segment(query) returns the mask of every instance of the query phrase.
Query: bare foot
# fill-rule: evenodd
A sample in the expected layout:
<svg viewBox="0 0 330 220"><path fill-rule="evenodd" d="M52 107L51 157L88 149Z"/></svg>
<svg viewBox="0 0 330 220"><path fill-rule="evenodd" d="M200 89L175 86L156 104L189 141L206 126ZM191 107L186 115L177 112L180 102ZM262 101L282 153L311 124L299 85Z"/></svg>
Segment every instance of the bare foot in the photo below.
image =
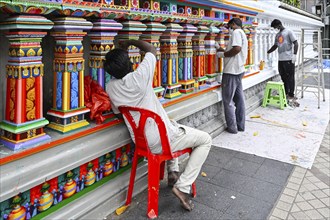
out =
<svg viewBox="0 0 330 220"><path fill-rule="evenodd" d="M172 189L173 194L179 198L181 205L183 208L189 211L192 211L194 207L194 205L191 200L187 197L187 194L182 192L174 186Z"/></svg>

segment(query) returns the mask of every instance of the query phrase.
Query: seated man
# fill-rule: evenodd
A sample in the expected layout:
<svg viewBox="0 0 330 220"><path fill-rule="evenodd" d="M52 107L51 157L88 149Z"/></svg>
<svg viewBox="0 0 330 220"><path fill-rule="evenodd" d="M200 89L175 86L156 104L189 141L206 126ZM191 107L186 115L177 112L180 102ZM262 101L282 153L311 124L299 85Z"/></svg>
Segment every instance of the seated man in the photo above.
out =
<svg viewBox="0 0 330 220"><path fill-rule="evenodd" d="M156 63L156 50L154 46L144 41L129 40L121 43L121 48L115 49L108 52L104 65L104 69L113 77L108 84L106 89L111 101L112 110L116 114L120 114L118 107L122 105L138 107L150 110L158 114L164 122L167 130L172 152L189 148L194 148L184 171L179 178L178 176L179 168L177 159L166 162L169 175L169 185L173 186L172 191L179 199L184 209L191 211L194 206L186 194L190 193L192 183L195 181L206 158L207 158L212 142L210 135L205 132L179 124L174 121L170 120L164 109L154 92L152 87ZM157 126L152 119L148 119L145 128L148 143L151 151L156 154L161 152L161 144ZM143 61L139 64L138 68L134 71L128 55L127 49L129 45L134 45L146 53ZM133 141L134 139L134 134L129 123L125 121ZM139 120L139 114L133 115L134 119Z"/></svg>

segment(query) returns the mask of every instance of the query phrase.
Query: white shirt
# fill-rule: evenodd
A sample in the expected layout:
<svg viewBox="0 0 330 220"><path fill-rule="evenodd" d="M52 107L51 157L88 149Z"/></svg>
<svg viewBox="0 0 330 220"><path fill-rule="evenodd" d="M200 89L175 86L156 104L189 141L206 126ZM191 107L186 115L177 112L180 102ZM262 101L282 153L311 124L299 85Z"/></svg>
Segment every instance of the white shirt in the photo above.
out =
<svg viewBox="0 0 330 220"><path fill-rule="evenodd" d="M170 120L162 105L155 94L152 86L153 84L153 80L156 63L156 58L152 53L148 52L136 70L128 74L121 79L112 78L107 85L106 90L110 98L112 110L116 114L120 113L118 107L122 105L144 108L152 111L158 114L163 120L165 124L170 142L176 138L179 133L179 128L176 122ZM157 126L152 119L149 118L146 123L146 127L145 128L147 140L150 148L153 153L160 153L162 148L161 147L159 134ZM125 118L125 121L133 141L135 141L134 134L130 125ZM138 122L140 117L138 113L132 114L135 121Z"/></svg>
<svg viewBox="0 0 330 220"><path fill-rule="evenodd" d="M235 29L232 34L229 40L228 47L227 45L226 51L227 51L231 50L234 46L238 46L241 47L241 51L239 53L232 57L224 57L224 66L223 73L225 73L237 75L242 73L245 72L244 64L246 63L248 48L248 44L246 35L242 29Z"/></svg>

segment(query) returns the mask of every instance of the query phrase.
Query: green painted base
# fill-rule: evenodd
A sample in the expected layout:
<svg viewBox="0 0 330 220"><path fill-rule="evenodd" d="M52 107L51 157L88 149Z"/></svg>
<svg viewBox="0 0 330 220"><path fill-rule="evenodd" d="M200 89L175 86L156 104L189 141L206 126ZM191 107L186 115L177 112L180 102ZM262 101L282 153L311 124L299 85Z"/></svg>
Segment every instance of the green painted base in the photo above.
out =
<svg viewBox="0 0 330 220"><path fill-rule="evenodd" d="M42 120L37 120L32 122L21 124L17 126L16 126L5 121L1 122L0 125L0 129L2 129L12 133L17 134L21 133L26 132L29 130L38 128L46 126L48 123L49 125L49 121L45 119L40 119Z"/></svg>
<svg viewBox="0 0 330 220"><path fill-rule="evenodd" d="M201 77L196 79L198 82L207 80L209 78L206 76Z"/></svg>

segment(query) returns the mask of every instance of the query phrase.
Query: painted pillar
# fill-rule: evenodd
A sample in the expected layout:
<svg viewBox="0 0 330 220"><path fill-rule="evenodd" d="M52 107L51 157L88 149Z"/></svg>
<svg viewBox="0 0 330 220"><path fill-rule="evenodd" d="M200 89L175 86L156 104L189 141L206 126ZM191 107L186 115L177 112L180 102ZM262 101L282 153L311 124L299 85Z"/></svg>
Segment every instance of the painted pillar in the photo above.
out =
<svg viewBox="0 0 330 220"><path fill-rule="evenodd" d="M83 18L63 17L54 20L54 30L51 34L55 39L56 44L55 49L53 66L54 70L53 103L52 109L46 113L52 118L49 127L59 132L64 133L84 127L90 124L85 119L84 114L90 111L84 104L84 64L83 51L84 53L82 42L83 38L87 33L82 31L92 29L92 23Z"/></svg>
<svg viewBox="0 0 330 220"><path fill-rule="evenodd" d="M205 40L205 49L206 53L205 58L205 74L207 77L206 83L210 85L217 83L216 80L217 73L216 68L216 59L217 61L216 53L215 42L215 38L220 31L217 27L211 26L210 25L209 30L210 32L206 35Z"/></svg>
<svg viewBox="0 0 330 220"><path fill-rule="evenodd" d="M192 38L193 48L193 75L195 79L198 83L199 85L199 89L205 88L206 86L206 82L207 78L205 74L205 47L204 40L206 35L209 31L209 28L205 26L199 25L198 27L197 25L198 31Z"/></svg>
<svg viewBox="0 0 330 220"><path fill-rule="evenodd" d="M181 84L181 88L178 90L182 93L189 93L193 91L194 91L194 86L195 80L193 77L193 60L192 39L193 35L197 32L197 28L194 26L190 24L182 24L183 30L178 37L177 42L178 40L178 63L179 61L178 67L178 71L179 83Z"/></svg>
<svg viewBox="0 0 330 220"><path fill-rule="evenodd" d="M147 28L146 31L141 34L140 39L150 43L156 48L157 52L156 58L157 60L154 76L153 85L154 91L158 98L162 100L163 100L163 93L164 89L161 85L161 60L160 43L159 39L162 34L166 29L166 26L158 22L148 22L144 24L148 27Z"/></svg>
<svg viewBox="0 0 330 220"><path fill-rule="evenodd" d="M225 49L226 47L225 40L225 36L228 35L228 31L227 28L226 28L222 26L222 27L219 28L220 32L219 33L216 37L215 39L218 43L220 46L221 47ZM223 58L217 58L217 72L219 73L223 73Z"/></svg>
<svg viewBox="0 0 330 220"><path fill-rule="evenodd" d="M259 32L257 27L255 30L254 39L253 37L254 41L254 58L255 70L259 69L258 68L259 58L258 59L259 49Z"/></svg>
<svg viewBox="0 0 330 220"><path fill-rule="evenodd" d="M90 75L92 79L98 82L104 90L106 83L110 80L110 75L105 72L103 68L103 61L105 60L105 56L108 52L114 48L114 38L117 34L118 31L122 29L122 24L119 23L113 20L107 19L100 19L93 21L93 27L88 35L89 35L91 39L90 52L89 65L90 71Z"/></svg>
<svg viewBox="0 0 330 220"><path fill-rule="evenodd" d="M173 23L166 24L167 29L160 38L161 46L161 52L162 84L165 88L165 92L164 90L165 95L164 97L169 99L181 96L179 89L181 88L181 84L179 84L178 69L178 57L177 38L180 34L177 32L181 32L183 29L179 24Z"/></svg>
<svg viewBox="0 0 330 220"><path fill-rule="evenodd" d="M139 40L140 35L141 37L142 32L146 30L147 26L141 22L139 21L124 21L126 22L122 22L123 27L116 38L120 41L131 40ZM133 65L133 69L135 70L138 66L141 61L141 58L140 51L137 47L133 46L129 46L128 50L129 56Z"/></svg>
<svg viewBox="0 0 330 220"><path fill-rule="evenodd" d="M44 66L42 62L42 49L40 44L43 38L47 33L45 30L52 28L54 23L41 16L23 15L19 15L8 18L0 24L1 29L10 29L10 31L5 33L9 40L10 45L9 50L9 59L6 67L7 83L6 89L5 116L3 121L0 125L0 129L2 129L1 137L1 141L4 145L12 150L16 150L29 147L40 143L41 142L47 141L51 138L44 133L44 126L50 123L43 117L43 82Z"/></svg>

